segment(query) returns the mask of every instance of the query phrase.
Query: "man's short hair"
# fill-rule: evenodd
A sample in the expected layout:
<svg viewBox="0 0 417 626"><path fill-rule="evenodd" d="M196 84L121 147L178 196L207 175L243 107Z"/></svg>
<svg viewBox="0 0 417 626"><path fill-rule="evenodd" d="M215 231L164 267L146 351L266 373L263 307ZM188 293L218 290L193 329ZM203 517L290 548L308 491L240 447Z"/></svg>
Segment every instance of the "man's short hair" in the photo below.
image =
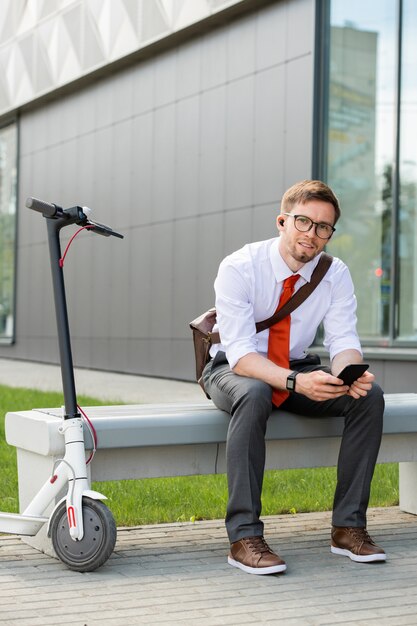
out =
<svg viewBox="0 0 417 626"><path fill-rule="evenodd" d="M312 200L319 200L332 204L335 211L335 219L334 223L336 223L339 218L341 213L339 203L337 198L331 189L326 184L321 181L315 180L304 180L295 184L284 193L281 203L281 213L290 212L295 204L304 204Z"/></svg>

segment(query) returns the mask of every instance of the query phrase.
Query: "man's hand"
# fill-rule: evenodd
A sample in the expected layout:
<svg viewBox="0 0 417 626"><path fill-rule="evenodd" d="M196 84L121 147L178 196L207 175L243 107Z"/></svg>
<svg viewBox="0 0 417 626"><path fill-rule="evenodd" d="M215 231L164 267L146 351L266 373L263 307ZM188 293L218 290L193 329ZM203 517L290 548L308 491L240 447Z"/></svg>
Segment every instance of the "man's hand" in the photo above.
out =
<svg viewBox="0 0 417 626"><path fill-rule="evenodd" d="M336 376L320 370L310 372L299 372L296 378L295 391L315 401L321 401L335 399L344 395L348 395L356 399L367 394L375 377L368 370L349 387L340 379ZM233 370L237 375L252 377L263 381L278 389L285 390L287 377L291 370L279 367L266 358L256 353L249 353L240 359ZM354 362L359 362L360 355L354 351L348 351L340 353L341 359L338 354L332 364L332 370L340 373L347 364Z"/></svg>
<svg viewBox="0 0 417 626"><path fill-rule="evenodd" d="M333 373L338 374L348 365L354 363L362 363L362 355L355 350L345 350L335 356L332 362L331 367ZM364 374L355 381L348 389L347 394L353 398L358 399L363 396L366 396L372 385L372 383L375 379L375 377L368 369ZM340 378L338 382L342 382Z"/></svg>
<svg viewBox="0 0 417 626"><path fill-rule="evenodd" d="M304 395L312 400L319 401L335 399L347 394L352 389L342 383L343 381L332 375L321 370L304 373L300 372L296 378L296 392Z"/></svg>
<svg viewBox="0 0 417 626"><path fill-rule="evenodd" d="M372 383L375 379L375 377L370 371L366 371L362 376L352 383L348 390L347 394L356 399L358 399L363 396L366 396L368 391L372 388Z"/></svg>

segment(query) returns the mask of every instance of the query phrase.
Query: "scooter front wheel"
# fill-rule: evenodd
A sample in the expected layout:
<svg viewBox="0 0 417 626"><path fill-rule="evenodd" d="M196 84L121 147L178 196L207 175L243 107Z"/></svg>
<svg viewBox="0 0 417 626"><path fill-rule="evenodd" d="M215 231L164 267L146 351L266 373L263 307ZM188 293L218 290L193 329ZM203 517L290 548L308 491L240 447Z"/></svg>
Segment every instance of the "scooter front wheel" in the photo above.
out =
<svg viewBox="0 0 417 626"><path fill-rule="evenodd" d="M57 508L51 521L50 531L53 547L59 559L71 570L81 572L87 572L96 570L106 562L112 553L115 545L117 532L116 525L112 514L106 505L99 501L84 496L82 506L84 530L84 537L78 541L74 541L70 535L65 501Z"/></svg>

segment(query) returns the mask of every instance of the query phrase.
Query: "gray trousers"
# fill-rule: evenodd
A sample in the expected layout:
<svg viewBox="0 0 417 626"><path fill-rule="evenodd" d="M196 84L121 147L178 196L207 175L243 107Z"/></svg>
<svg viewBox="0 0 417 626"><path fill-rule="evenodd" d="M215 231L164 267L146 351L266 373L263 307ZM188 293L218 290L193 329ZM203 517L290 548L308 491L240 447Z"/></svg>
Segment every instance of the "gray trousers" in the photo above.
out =
<svg viewBox="0 0 417 626"><path fill-rule="evenodd" d="M271 398L273 389L264 382L235 374L231 370L224 355L221 351L207 365L203 373L205 388L217 407L229 413L230 417L226 449L228 488L229 494L226 518L226 526L230 542L234 542L245 537L263 535L263 523L260 519L261 511L261 496L265 462L265 435L267 422L273 408ZM312 417L344 416L344 427L337 467L337 483L334 497L332 523L336 526L366 527L366 512L369 500L371 482L381 441L384 405L383 392L377 384L373 384L371 391L358 400L345 396L332 400L317 402L295 392L280 406L287 411ZM330 370L322 366L303 367L298 361L290 364L291 369L302 371L311 371L315 369Z"/></svg>

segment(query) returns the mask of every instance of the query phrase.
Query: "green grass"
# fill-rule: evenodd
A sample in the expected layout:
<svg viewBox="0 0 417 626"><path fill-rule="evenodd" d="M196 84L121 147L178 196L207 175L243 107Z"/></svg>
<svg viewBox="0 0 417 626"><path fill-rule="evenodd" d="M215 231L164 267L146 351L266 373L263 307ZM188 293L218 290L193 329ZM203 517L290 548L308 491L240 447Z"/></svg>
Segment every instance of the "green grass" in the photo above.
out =
<svg viewBox="0 0 417 626"><path fill-rule="evenodd" d="M224 518L227 499L227 485L225 475L163 478L95 483L92 487L107 495L109 505L119 526L127 526L153 523ZM282 514L313 511L331 510L336 478L336 468L318 468L314 469L269 471L265 473L263 493L263 515ZM15 449L7 445L4 438L4 416L6 412L16 410L28 410L35 408L59 407L63 403L62 394L41 392L29 389L11 388L0 385L0 502L0 511L18 512L18 494ZM398 504L398 464L384 464L376 467L372 488L370 506L390 506ZM78 400L81 406L110 404L93 398L80 396Z"/></svg>
<svg viewBox="0 0 417 626"><path fill-rule="evenodd" d="M178 477L114 482L96 484L95 488L107 495L118 525L129 525L191 520L224 518L227 499L227 491L226 476L209 476ZM336 480L336 468L306 469L270 471L265 472L263 494L263 515L268 515L331 510ZM384 464L376 467L372 488L370 506L392 506L398 504L398 464Z"/></svg>

